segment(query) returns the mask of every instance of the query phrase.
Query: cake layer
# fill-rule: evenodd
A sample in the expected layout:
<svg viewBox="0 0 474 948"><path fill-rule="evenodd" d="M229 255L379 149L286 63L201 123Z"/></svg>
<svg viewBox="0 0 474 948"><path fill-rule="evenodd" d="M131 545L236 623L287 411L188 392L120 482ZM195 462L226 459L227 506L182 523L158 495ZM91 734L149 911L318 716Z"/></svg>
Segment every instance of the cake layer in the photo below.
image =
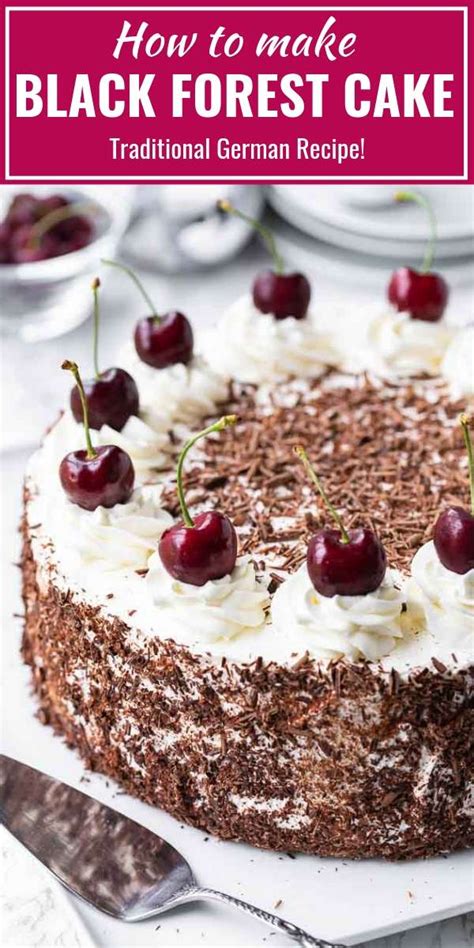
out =
<svg viewBox="0 0 474 948"><path fill-rule="evenodd" d="M156 635L138 646L125 622L112 618L56 585L53 574L38 571L30 541L31 528L24 522L23 576L26 617L23 649L40 702L40 716L80 752L88 766L114 778L129 792L212 834L273 849L354 858L377 856L393 859L427 856L472 845L474 838L468 781L472 768L472 669L449 670L434 657L429 668L417 669L406 679L375 664L340 661L323 668L306 656L286 668L273 662L238 663L192 651L167 639L157 615Z"/></svg>

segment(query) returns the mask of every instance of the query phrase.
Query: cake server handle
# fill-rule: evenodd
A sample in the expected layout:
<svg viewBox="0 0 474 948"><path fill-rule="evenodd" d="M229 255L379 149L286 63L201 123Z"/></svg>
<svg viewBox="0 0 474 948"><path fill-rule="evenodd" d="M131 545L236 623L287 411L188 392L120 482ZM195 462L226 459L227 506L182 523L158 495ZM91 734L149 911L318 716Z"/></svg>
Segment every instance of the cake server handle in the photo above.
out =
<svg viewBox="0 0 474 948"><path fill-rule="evenodd" d="M312 948L344 948L343 945L332 943L309 934L297 926L279 917L239 899L216 890L208 888L196 887L189 894L191 899L207 899L221 902L234 907L256 918L292 938L300 946L312 946Z"/></svg>

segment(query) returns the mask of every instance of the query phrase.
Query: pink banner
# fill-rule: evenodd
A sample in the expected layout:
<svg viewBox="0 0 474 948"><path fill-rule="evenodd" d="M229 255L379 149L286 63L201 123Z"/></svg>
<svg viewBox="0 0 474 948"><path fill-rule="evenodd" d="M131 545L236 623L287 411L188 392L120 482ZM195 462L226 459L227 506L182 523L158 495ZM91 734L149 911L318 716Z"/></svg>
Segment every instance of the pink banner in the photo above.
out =
<svg viewBox="0 0 474 948"><path fill-rule="evenodd" d="M467 15L463 7L248 8L148 7L134 8L10 8L5 23L7 106L3 180L205 181L430 180L468 180L466 94Z"/></svg>

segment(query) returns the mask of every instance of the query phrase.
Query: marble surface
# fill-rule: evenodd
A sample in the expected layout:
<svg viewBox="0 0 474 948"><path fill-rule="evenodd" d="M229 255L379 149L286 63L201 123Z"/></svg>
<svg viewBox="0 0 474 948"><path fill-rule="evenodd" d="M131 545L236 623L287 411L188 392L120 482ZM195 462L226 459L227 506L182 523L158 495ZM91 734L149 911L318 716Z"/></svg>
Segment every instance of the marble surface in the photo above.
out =
<svg viewBox="0 0 474 948"><path fill-rule="evenodd" d="M85 924L76 910L77 904L46 871L3 831L1 842L3 884L1 905L2 943L8 948L57 945L74 948L89 948L93 944L122 948L141 945L139 928L129 929L119 923L111 930L96 913L88 915ZM12 337L4 340L2 348L2 431L1 446L4 475L8 472L10 484L19 477L27 450L35 446L43 429L49 424L66 397L71 382L58 368L63 358L74 358L85 370L91 363L91 338L89 322L67 336L31 347ZM207 325L217 317L225 305L248 287L261 253L252 246L236 263L197 275L188 274L178 277L152 276L146 282L160 309L179 308L190 315L197 325ZM324 306L324 299L348 299L357 291L359 300L379 294L382 300L388 271L382 266L363 268L341 268L333 257L328 264L323 252L314 261L314 298ZM104 366L113 364L115 353L138 316L143 315L140 300L125 278L115 274L106 278L102 297L101 362ZM474 918L471 914L370 942L373 948L466 948L474 942ZM464 272L456 274L452 303L455 318L464 321L472 307L472 289ZM194 945L206 943L201 917L197 917L194 941L173 939L173 944ZM285 945L290 943L262 927L261 936L255 944ZM242 923L242 944L250 945L244 919ZM2 549L2 563L11 562L11 549ZM11 504L14 490L2 494L3 503ZM234 920L236 938L240 928L240 918ZM157 930L156 945L166 945ZM209 929L213 917L211 912L205 919ZM179 921L176 915L176 929L179 933Z"/></svg>

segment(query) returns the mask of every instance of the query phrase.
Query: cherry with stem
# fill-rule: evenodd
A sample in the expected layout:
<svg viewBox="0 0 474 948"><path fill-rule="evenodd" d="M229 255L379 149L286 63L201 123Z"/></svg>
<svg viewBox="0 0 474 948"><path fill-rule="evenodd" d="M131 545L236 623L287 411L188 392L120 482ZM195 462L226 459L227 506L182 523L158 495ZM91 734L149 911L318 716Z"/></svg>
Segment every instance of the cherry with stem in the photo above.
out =
<svg viewBox="0 0 474 948"><path fill-rule="evenodd" d="M99 368L99 327L100 323L99 302L100 279L95 277L91 285L94 303L93 338L93 361L95 377L83 381L83 388L88 410L88 418L90 427L99 431L105 424L117 431L122 430L129 418L139 413L139 394L135 381L127 371L116 366L101 372ZM83 421L83 404L80 389L76 384L71 391L70 400L72 414L78 423Z"/></svg>
<svg viewBox="0 0 474 948"><path fill-rule="evenodd" d="M395 200L401 203L408 202L414 202L425 210L429 221L430 234L420 272L404 266L392 274L387 290L389 302L400 312L408 312L411 318L429 322L437 322L442 316L447 304L449 292L446 281L438 274L432 271L437 236L436 219L431 203L424 195L415 191L401 191L396 193Z"/></svg>
<svg viewBox="0 0 474 948"><path fill-rule="evenodd" d="M318 530L310 539L307 552L307 571L313 586L323 596L331 598L337 595L350 596L365 595L376 590L383 581L386 570L386 555L383 545L374 532L366 528L358 528L348 531L345 527L341 517L329 499L320 479L302 446L297 445L294 449L296 455L302 462L308 475L317 488L325 506L337 525L337 529L326 528Z"/></svg>
<svg viewBox="0 0 474 948"><path fill-rule="evenodd" d="M209 581L218 579L231 574L235 566L238 548L237 534L231 520L217 511L207 511L199 514L193 519L190 514L185 500L183 484L183 468L187 455L196 442L213 433L219 432L236 423L237 419L236 415L228 415L194 435L186 442L179 456L177 467L177 492L183 521L165 531L159 542L159 556L167 572L176 579L184 583L196 586L202 586Z"/></svg>
<svg viewBox="0 0 474 948"><path fill-rule="evenodd" d="M192 360L194 342L193 331L190 323L186 316L176 310L160 315L157 310L139 278L133 270L126 266L113 260L103 259L102 263L116 268L124 272L133 282L142 296L150 313L137 322L134 333L134 342L137 353L141 361L157 369L162 369L178 363L187 364Z"/></svg>
<svg viewBox="0 0 474 948"><path fill-rule="evenodd" d="M468 460L471 507L470 511L460 506L451 506L447 508L439 515L434 528L434 544L439 560L445 568L462 576L474 568L474 452L470 432L471 417L463 412L458 419L462 429Z"/></svg>
<svg viewBox="0 0 474 948"><path fill-rule="evenodd" d="M229 200L219 200L217 206L220 211L238 218L248 224L262 237L273 260L274 269L262 271L254 280L252 292L254 305L260 312L273 315L275 319L279 320L291 317L301 319L306 316L311 296L311 287L306 277L300 273L285 273L283 261L277 249L274 237L270 229L264 226L260 221L249 216L233 206Z"/></svg>
<svg viewBox="0 0 474 948"><path fill-rule="evenodd" d="M132 494L135 474L133 464L128 454L116 445L107 445L94 448L91 438L88 414L88 403L77 363L67 360L62 365L63 369L71 372L75 380L82 406L86 449L68 453L62 460L59 467L59 476L62 487L71 502L91 512L100 506L109 508L119 503L126 503Z"/></svg>

